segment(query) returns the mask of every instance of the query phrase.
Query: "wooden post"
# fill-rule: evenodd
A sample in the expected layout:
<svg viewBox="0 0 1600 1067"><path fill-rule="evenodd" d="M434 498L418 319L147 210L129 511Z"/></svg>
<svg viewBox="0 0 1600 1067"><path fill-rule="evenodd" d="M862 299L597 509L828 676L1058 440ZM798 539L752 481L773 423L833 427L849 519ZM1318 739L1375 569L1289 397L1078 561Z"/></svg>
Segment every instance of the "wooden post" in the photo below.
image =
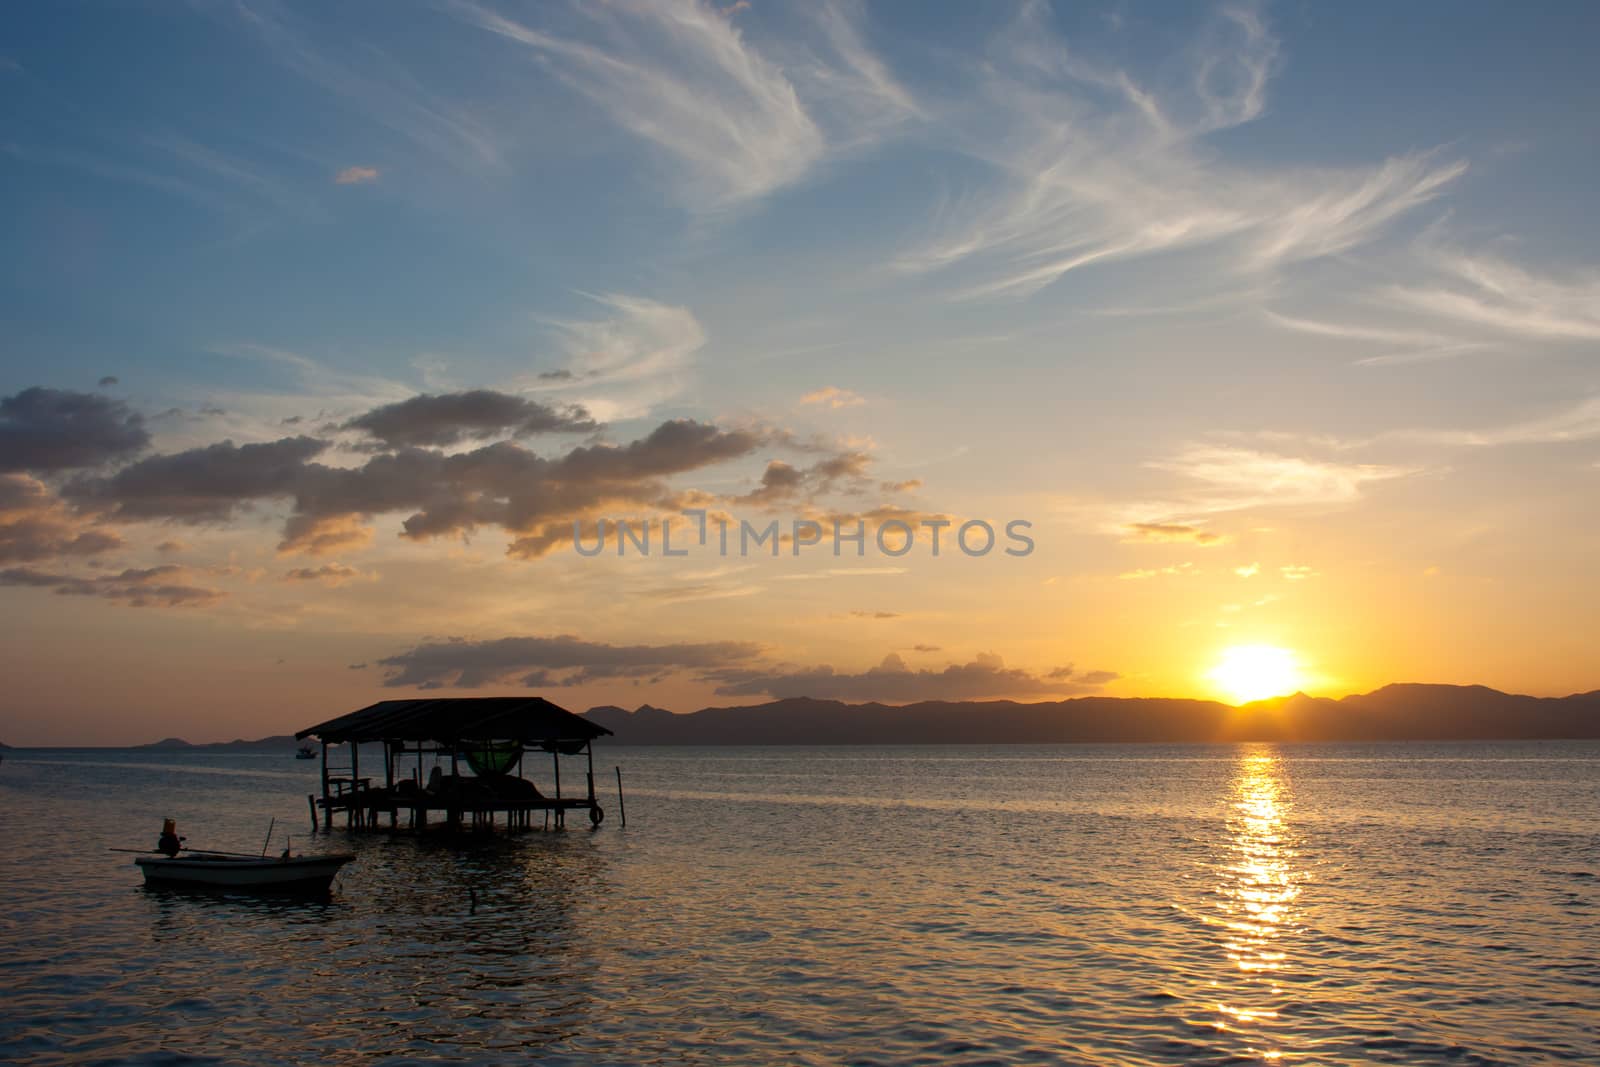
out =
<svg viewBox="0 0 1600 1067"><path fill-rule="evenodd" d="M317 814L314 794L308 794L307 797L311 820L311 830L314 835L317 828Z"/></svg>
<svg viewBox="0 0 1600 1067"><path fill-rule="evenodd" d="M394 748L390 741L386 739L382 743L384 747L386 786L385 786L387 802L390 804L389 813L391 830L397 826L397 807L394 792L394 775L395 767Z"/></svg>
<svg viewBox="0 0 1600 1067"><path fill-rule="evenodd" d="M593 817L598 807L595 792L592 744L592 739L586 743L587 767L587 795L592 827L598 826Z"/></svg>
<svg viewBox="0 0 1600 1067"><path fill-rule="evenodd" d="M411 825L413 830L426 823L426 807L420 808L414 805L425 805L427 801L420 795L423 785L422 768L423 748L419 740L416 750L417 761L413 773L413 778L416 789L414 804L411 813ZM419 824L419 813L421 817Z"/></svg>
<svg viewBox="0 0 1600 1067"><path fill-rule="evenodd" d="M561 800L560 765L559 760L559 736L552 745L552 755L554 771L555 791L555 797L557 801ZM557 807L555 821L558 829L564 826L564 810Z"/></svg>
<svg viewBox="0 0 1600 1067"><path fill-rule="evenodd" d="M357 781L359 774L359 741L353 739L351 743L350 798L347 810L347 828L360 825L362 821L361 817L364 813L359 811L356 802Z"/></svg>
<svg viewBox="0 0 1600 1067"><path fill-rule="evenodd" d="M328 744L327 740L321 740L321 769L324 815L324 829L331 830L332 826L332 814L328 762Z"/></svg>
<svg viewBox="0 0 1600 1067"><path fill-rule="evenodd" d="M530 817L528 809L524 808L518 815L516 819L516 827L520 830L528 828ZM523 764L524 751L519 747L516 768L516 774L519 779L524 778Z"/></svg>
<svg viewBox="0 0 1600 1067"><path fill-rule="evenodd" d="M622 827L626 828L626 816L621 774L619 765L615 769L616 774L619 804L619 811Z"/></svg>
<svg viewBox="0 0 1600 1067"><path fill-rule="evenodd" d="M460 830L460 822L458 770L457 742L453 741L450 744L451 766L451 780L449 788L450 799L447 809L447 816L449 828L453 831Z"/></svg>

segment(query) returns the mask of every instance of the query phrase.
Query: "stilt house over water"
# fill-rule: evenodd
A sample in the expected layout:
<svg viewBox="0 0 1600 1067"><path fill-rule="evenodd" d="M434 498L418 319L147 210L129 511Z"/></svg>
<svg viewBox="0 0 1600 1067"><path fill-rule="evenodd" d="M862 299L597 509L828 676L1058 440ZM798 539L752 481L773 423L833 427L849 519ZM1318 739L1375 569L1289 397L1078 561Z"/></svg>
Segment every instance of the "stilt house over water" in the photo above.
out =
<svg viewBox="0 0 1600 1067"><path fill-rule="evenodd" d="M332 828L335 812L343 812L350 828L378 828L385 814L390 828L400 827L400 815L406 812L410 829L423 829L436 819L449 829L492 829L499 817L507 829L531 829L535 812L543 815L543 825L563 826L568 810L586 810L593 826L605 818L595 794L592 741L612 732L540 697L390 699L302 730L295 739L315 738L321 745L322 798L310 797L314 822L320 813L323 828ZM523 775L524 759L535 753L550 755L554 794L545 794ZM582 755L586 762L582 792L563 794L562 757Z"/></svg>

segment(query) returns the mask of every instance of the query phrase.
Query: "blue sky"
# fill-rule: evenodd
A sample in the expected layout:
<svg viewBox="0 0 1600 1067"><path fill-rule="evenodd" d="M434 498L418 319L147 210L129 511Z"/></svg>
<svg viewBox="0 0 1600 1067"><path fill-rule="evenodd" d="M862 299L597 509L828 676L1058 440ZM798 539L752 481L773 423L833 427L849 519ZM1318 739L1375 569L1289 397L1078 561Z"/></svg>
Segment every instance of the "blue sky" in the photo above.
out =
<svg viewBox="0 0 1600 1067"><path fill-rule="evenodd" d="M149 457L323 432L406 397L487 389L547 405L581 405L619 446L677 418L866 457L844 504L1030 519L1046 531L1038 554L1003 579L1017 612L979 626L997 574L946 572L895 588L806 600L768 571L711 577L692 627L717 640L751 634L769 663L855 675L900 649L939 645L929 670L999 655L1028 672L1020 696L1068 659L1120 675L1110 691L1184 691L1223 640L1293 644L1330 692L1407 674L1555 691L1584 684L1552 630L1593 621L1569 599L1575 574L1591 574L1600 307L1593 186L1600 94L1591 54L1600 15L1591 4L1092 5L757 3L37 5L17 9L0 53L0 154L7 218L0 288L0 396L35 387L97 395L146 419ZM157 542L190 544L181 565L219 591L204 625L240 639L268 613L286 642L343 640L307 677L443 634L477 641L559 631L602 645L649 643L682 616L595 614L589 579L567 556L508 563L501 550L528 530L494 522L398 544L401 513L353 509L377 535L336 562L372 579L271 587L239 575L286 572L283 495L243 499L223 517L96 511L61 472L28 472L79 521L117 523L123 556L65 559L49 576L80 579L151 563ZM357 625L397 595L389 576L458 589L458 552L482 553L486 588L537 569L536 612L486 615L472 598L448 598L437 628ZM0 593L27 606L35 651L84 625L133 626L127 608L53 597L36 584ZM1505 622L1431 643L1353 636L1352 619L1384 613L1399 595L1407 633L1489 608ZM682 474L673 487L737 501L779 453L757 450ZM711 682L665 671L656 704L713 699ZM1233 586L1270 554L1282 588L1243 595ZM1443 598L1394 591L1422 573L1461 581ZM336 435L322 463L352 468L372 449ZM818 477L798 509L840 507L840 485ZM828 621L887 615L893 635L846 633ZM571 678L573 704L633 696ZM83 695L43 679L51 706L80 707ZM611 598L641 597L636 576L606 578ZM1129 536L1141 523L1215 535ZM159 627L200 626L190 611L163 613Z"/></svg>

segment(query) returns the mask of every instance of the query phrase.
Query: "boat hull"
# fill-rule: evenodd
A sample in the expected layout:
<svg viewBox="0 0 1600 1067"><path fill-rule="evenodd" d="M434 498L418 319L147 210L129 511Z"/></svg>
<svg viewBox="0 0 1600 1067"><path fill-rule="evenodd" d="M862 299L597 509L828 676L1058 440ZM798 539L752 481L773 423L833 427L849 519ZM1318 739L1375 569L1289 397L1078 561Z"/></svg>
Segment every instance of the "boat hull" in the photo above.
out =
<svg viewBox="0 0 1600 1067"><path fill-rule="evenodd" d="M355 858L350 854L328 854L293 858L203 857L198 856L158 857L139 857L134 861L142 871L147 885L202 887L262 891L326 891L344 864Z"/></svg>

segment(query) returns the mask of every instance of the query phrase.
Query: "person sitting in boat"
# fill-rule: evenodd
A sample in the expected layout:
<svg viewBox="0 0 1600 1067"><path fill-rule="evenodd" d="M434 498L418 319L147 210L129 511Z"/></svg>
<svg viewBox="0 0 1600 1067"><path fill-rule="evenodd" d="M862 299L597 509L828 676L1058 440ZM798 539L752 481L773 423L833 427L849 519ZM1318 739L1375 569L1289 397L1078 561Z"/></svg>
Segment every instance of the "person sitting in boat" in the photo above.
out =
<svg viewBox="0 0 1600 1067"><path fill-rule="evenodd" d="M169 818L164 820L161 834L158 841L157 850L170 858L176 857L182 848L182 843L187 839L176 834L175 820Z"/></svg>

